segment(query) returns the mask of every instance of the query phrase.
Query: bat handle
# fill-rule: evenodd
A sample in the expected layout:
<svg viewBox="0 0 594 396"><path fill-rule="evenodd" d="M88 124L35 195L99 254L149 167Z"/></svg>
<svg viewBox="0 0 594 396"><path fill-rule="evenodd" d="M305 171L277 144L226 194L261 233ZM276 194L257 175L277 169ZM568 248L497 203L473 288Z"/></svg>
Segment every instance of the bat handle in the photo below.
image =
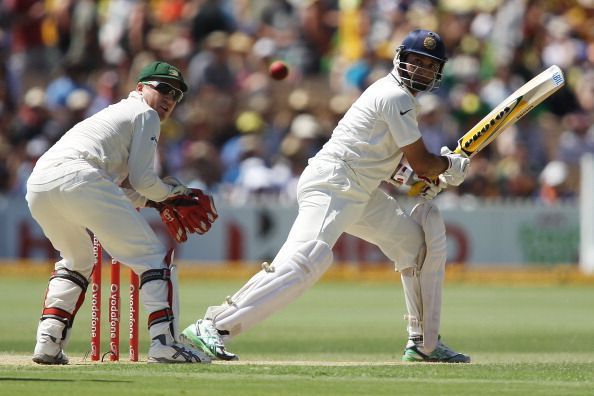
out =
<svg viewBox="0 0 594 396"><path fill-rule="evenodd" d="M426 185L427 184L423 181L416 181L411 187L408 192L408 196L412 197L419 196L421 192ZM437 179L435 178L436 179L431 179L433 180Z"/></svg>
<svg viewBox="0 0 594 396"><path fill-rule="evenodd" d="M425 186L425 182L421 181L416 181L411 187L408 192L408 196L414 197L420 195L421 192ZM458 146L454 149L454 153L466 156L466 154L461 148L460 144L458 144ZM430 180L435 180L438 178L433 178Z"/></svg>
<svg viewBox="0 0 594 396"><path fill-rule="evenodd" d="M425 184L425 183L421 181L416 181L411 187L408 192L408 196L413 197L420 195L421 192Z"/></svg>

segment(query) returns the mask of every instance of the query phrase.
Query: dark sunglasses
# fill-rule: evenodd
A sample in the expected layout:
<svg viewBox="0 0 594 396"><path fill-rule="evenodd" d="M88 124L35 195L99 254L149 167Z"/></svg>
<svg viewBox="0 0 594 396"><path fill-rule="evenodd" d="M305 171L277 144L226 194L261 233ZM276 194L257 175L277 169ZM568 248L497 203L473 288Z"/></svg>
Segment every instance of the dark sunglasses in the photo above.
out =
<svg viewBox="0 0 594 396"><path fill-rule="evenodd" d="M156 81L143 81L142 83L151 87L161 94L164 95L168 95L172 97L176 102L180 102L183 97L183 93L180 89L176 88L169 84L164 82Z"/></svg>

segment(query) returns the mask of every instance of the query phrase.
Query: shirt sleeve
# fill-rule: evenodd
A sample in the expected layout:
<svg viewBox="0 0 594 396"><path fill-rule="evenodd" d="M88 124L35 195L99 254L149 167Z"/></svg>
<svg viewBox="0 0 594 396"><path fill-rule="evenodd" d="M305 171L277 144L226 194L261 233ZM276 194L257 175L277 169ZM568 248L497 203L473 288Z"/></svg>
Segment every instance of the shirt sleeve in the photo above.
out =
<svg viewBox="0 0 594 396"><path fill-rule="evenodd" d="M382 98L380 104L381 112L384 121L387 125L397 145L401 147L411 144L421 138L421 133L419 129L417 118L417 112L416 103L407 96L401 95L392 95Z"/></svg>
<svg viewBox="0 0 594 396"><path fill-rule="evenodd" d="M134 122L133 129L133 133L128 162L129 175L128 175L131 186L141 195L151 200L158 202L163 201L171 192L172 186L163 183L155 171L155 157L157 145L160 134L160 122L157 113L153 110L138 114Z"/></svg>
<svg viewBox="0 0 594 396"><path fill-rule="evenodd" d="M127 197L132 203L136 208L142 208L146 206L147 198L143 196L135 190L121 187L122 190Z"/></svg>

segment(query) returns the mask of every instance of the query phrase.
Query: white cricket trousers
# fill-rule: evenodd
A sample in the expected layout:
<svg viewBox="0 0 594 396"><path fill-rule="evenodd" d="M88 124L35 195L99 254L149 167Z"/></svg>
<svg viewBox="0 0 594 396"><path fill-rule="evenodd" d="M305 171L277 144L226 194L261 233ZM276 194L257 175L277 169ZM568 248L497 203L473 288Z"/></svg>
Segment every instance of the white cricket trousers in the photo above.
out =
<svg viewBox="0 0 594 396"><path fill-rule="evenodd" d="M63 183L39 184L28 184L26 199L32 215L54 247L60 253L61 259L55 265L56 270L63 268L78 272L88 280L93 270L94 258L92 240L88 231L94 233L108 254L140 275L149 269L160 269L165 267L164 261L166 249L147 222L135 208L119 187L105 178L96 170L85 169L78 172L74 178L69 176ZM148 282L141 290L143 304L149 313L169 307L166 282ZM59 290L58 282L50 282L46 299L46 307L58 306L70 312L74 310L77 297L76 293Z"/></svg>
<svg viewBox="0 0 594 396"><path fill-rule="evenodd" d="M43 185L28 185L26 198L32 215L62 257L61 267L78 272L88 277L92 270L94 259L92 242L87 229L96 235L106 252L113 258L128 266L139 274L151 269L161 268L166 253L166 249L140 213L136 210L120 188L94 171L86 170L78 172L78 176L62 184L46 190Z"/></svg>
<svg viewBox="0 0 594 396"><path fill-rule="evenodd" d="M379 188L370 193L358 184L354 173L344 162L337 160L313 159L303 173L298 184L298 192L299 212L286 241L277 257L289 254L299 245L309 240L322 240L332 248L343 232L356 236L377 246L393 262L398 270L416 266L417 260L424 242L422 228L407 214L397 201Z"/></svg>
<svg viewBox="0 0 594 396"><path fill-rule="evenodd" d="M316 159L311 161L301 176L298 186L299 212L286 241L272 262L272 267L280 268L287 265L295 253L306 243L312 241L324 241L331 249L342 233L346 232L359 237L376 245L394 262L398 270L416 266L424 243L423 231L419 225L405 213L396 200L378 189L370 193L357 183L356 176L344 162L337 160ZM269 273L263 270L252 277L231 299L233 303L209 307L204 317L213 320L217 329L227 331L229 339L238 335L298 298L313 282L303 281L299 287L294 285L295 279L308 278L299 274L291 276L291 272L279 270ZM316 266L306 273L323 273L327 268L328 262L318 262L313 258L308 265ZM275 285L273 290L270 285Z"/></svg>

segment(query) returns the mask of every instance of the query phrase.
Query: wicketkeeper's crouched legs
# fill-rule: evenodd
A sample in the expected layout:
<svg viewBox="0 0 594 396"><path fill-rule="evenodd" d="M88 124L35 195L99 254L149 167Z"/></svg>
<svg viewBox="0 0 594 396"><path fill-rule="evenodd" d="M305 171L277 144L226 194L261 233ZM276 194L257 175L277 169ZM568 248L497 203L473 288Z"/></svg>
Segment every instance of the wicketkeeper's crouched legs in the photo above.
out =
<svg viewBox="0 0 594 396"><path fill-rule="evenodd" d="M179 314L177 308L179 304L177 300L177 280L175 267L170 265L171 261L171 253L166 256L166 268L148 270L140 276L140 286L141 300L149 313L148 325L151 341L148 356L148 363L210 363L211 359L202 352L178 343L178 327L177 322Z"/></svg>
<svg viewBox="0 0 594 396"><path fill-rule="evenodd" d="M147 270L141 274L141 299L149 315L148 323L151 340L148 356L148 362L180 363L209 363L211 359L202 352L179 344L176 339L178 330L175 321L177 315L177 293L177 276L171 276L172 268L169 264L172 256L168 255L163 268ZM60 267L58 262L57 268L50 278L43 309L37 332L37 341L34 352L33 361L42 364L68 364L68 358L64 352L76 314L84 300L90 274L83 274Z"/></svg>
<svg viewBox="0 0 594 396"><path fill-rule="evenodd" d="M33 361L42 364L68 364L68 359L64 352L68 341L75 316L83 302L88 284L88 274L83 274L60 267L60 263L58 263L55 270L50 277L40 320L37 331L37 341L34 352Z"/></svg>

